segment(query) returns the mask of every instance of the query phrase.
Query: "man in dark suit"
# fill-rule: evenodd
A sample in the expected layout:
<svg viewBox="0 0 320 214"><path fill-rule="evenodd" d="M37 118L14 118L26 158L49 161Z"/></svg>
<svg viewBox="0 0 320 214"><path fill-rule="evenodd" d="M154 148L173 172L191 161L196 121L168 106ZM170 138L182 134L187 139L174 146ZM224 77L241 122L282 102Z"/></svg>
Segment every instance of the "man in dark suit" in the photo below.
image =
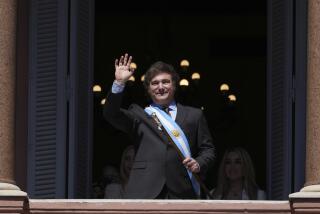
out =
<svg viewBox="0 0 320 214"><path fill-rule="evenodd" d="M125 198L140 199L194 199L199 198L199 186L191 174L196 174L202 177L206 174L207 169L212 165L215 158L215 152L210 133L204 116L201 110L176 103L174 98L177 85L179 80L179 76L171 65L161 62L154 63L145 74L144 85L152 101L151 105L146 110L133 103L127 110L120 108L125 84L132 75L134 71L130 69L130 65L132 58L126 54L115 61L115 80L104 107L104 116L113 126L132 136L134 140L136 149L136 156L131 171L130 177L125 192ZM165 126L168 125L168 131L172 136L171 140L157 124L154 118L149 111L155 111ZM171 143L176 143L184 155L183 160Z"/></svg>

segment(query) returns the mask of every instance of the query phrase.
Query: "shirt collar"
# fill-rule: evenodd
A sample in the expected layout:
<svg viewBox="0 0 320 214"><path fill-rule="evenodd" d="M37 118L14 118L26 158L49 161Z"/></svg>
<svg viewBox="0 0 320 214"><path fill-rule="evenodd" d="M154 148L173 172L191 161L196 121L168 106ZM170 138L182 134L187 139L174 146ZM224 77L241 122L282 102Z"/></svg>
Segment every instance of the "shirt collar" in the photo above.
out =
<svg viewBox="0 0 320 214"><path fill-rule="evenodd" d="M175 111L177 108L176 102L174 101L173 101L168 105L170 106L168 106L170 111L174 110L172 111ZM153 106L157 107L161 109L164 107L160 105L155 103L152 103L151 106Z"/></svg>

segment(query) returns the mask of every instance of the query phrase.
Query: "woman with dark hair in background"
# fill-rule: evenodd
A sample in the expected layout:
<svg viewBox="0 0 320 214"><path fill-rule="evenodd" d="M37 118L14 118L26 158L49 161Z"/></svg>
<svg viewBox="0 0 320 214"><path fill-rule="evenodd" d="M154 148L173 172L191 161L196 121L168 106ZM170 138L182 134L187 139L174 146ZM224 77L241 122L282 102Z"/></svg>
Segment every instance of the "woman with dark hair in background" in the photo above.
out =
<svg viewBox="0 0 320 214"><path fill-rule="evenodd" d="M122 183L123 188L127 185L129 178L130 172L134 161L135 155L135 150L133 145L129 145L124 151L121 158L120 173L120 175Z"/></svg>
<svg viewBox="0 0 320 214"><path fill-rule="evenodd" d="M111 199L119 199L123 198L124 190L128 182L129 177L133 162L134 162L135 154L135 150L133 145L128 145L125 149L122 154L120 166L120 177L119 182L115 182L111 183L105 187L105 189L104 198Z"/></svg>

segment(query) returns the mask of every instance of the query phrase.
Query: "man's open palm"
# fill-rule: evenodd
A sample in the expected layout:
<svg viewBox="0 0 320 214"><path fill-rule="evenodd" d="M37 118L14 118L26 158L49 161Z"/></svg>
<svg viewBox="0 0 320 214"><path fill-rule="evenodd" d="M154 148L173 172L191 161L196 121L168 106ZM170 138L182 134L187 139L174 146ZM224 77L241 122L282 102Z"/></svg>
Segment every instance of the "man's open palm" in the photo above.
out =
<svg viewBox="0 0 320 214"><path fill-rule="evenodd" d="M125 56L121 56L119 60L117 58L115 61L115 79L120 83L125 84L128 80L133 74L134 70L130 68L130 65L132 60L132 56L128 56L128 54L123 55Z"/></svg>

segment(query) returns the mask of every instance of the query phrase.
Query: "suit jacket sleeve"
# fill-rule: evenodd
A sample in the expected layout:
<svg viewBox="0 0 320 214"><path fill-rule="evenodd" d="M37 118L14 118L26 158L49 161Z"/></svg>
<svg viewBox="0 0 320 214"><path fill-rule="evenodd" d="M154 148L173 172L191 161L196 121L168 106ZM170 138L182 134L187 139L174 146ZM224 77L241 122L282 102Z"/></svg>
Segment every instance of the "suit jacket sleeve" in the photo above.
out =
<svg viewBox="0 0 320 214"><path fill-rule="evenodd" d="M132 132L134 128L135 120L136 120L132 113L128 110L124 109L121 108L123 93L119 93L115 94L110 92L109 93L107 97L107 100L104 106L103 111L104 118L112 125L116 128L128 134L132 134Z"/></svg>
<svg viewBox="0 0 320 214"><path fill-rule="evenodd" d="M201 175L205 175L208 169L213 165L215 158L215 147L214 147L212 138L205 118L202 112L201 113L197 129L197 136L198 152L198 156L195 158L199 164L200 165Z"/></svg>

